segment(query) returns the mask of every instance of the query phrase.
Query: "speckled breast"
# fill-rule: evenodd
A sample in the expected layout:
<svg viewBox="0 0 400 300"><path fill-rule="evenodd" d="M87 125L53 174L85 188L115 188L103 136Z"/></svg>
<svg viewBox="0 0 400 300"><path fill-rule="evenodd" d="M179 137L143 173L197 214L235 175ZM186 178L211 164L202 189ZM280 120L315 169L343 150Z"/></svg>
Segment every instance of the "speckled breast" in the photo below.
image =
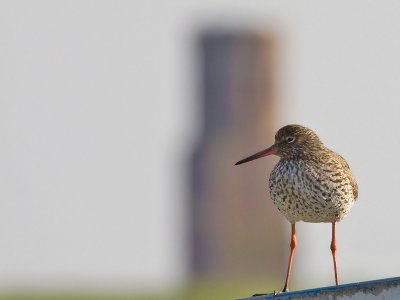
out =
<svg viewBox="0 0 400 300"><path fill-rule="evenodd" d="M319 164L312 161L300 160L285 160L281 159L270 174L269 185L271 197L280 212L292 223L299 221L311 222L315 223L322 222L336 222L342 220L349 212L355 201L353 194L353 189L348 178L340 164L334 161L326 164Z"/></svg>

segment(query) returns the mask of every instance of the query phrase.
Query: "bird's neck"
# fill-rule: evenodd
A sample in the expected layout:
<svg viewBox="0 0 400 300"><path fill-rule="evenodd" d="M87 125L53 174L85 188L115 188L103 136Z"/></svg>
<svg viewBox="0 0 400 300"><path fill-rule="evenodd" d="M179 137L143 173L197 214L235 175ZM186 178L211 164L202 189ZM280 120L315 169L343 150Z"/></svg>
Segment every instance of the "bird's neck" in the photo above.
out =
<svg viewBox="0 0 400 300"><path fill-rule="evenodd" d="M312 161L317 160L321 157L326 155L326 154L331 151L325 147L317 147L313 148L308 148L306 152L300 149L298 151L294 151L289 153L286 153L280 157L282 160L303 161L307 161L311 160Z"/></svg>

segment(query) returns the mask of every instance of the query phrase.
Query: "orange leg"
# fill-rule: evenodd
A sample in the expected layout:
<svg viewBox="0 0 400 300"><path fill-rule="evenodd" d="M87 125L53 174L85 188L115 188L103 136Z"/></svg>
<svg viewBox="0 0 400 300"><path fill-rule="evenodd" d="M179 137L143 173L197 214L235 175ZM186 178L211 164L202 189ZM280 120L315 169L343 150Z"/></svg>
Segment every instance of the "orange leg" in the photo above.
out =
<svg viewBox="0 0 400 300"><path fill-rule="evenodd" d="M290 274L291 273L291 269L293 258L294 250L296 246L295 224L296 223L294 223L292 224L291 225L291 231L292 229L291 236L291 241L290 246L291 250L289 260L287 272L287 274L284 287L282 291L283 292L287 292L289 291L288 287Z"/></svg>
<svg viewBox="0 0 400 300"><path fill-rule="evenodd" d="M338 284L338 276L336 258L336 237L335 222L333 222L332 225L332 239L330 248L332 253L334 267L335 277L335 282L337 286Z"/></svg>

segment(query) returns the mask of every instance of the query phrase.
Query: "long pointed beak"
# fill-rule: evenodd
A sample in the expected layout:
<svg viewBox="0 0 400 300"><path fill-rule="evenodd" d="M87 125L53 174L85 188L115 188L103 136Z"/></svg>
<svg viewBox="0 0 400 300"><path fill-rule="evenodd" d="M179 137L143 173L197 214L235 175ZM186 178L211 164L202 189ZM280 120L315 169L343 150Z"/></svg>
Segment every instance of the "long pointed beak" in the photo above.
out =
<svg viewBox="0 0 400 300"><path fill-rule="evenodd" d="M272 145L272 146L255 154L241 160L236 163L235 164L235 165L239 165L250 161L276 153L276 149L275 145Z"/></svg>

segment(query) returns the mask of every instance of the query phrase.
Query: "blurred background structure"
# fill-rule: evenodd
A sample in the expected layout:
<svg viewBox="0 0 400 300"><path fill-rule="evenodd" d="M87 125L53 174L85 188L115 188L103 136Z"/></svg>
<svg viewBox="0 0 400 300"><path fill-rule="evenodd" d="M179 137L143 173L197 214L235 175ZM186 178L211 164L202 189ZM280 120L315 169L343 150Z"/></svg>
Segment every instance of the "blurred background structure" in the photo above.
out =
<svg viewBox="0 0 400 300"><path fill-rule="evenodd" d="M265 201L267 193L265 183L266 173L265 166L261 165L239 171L231 166L236 158L232 149L242 149L243 156L250 145L257 149L266 136L274 137L274 123L276 111L274 89L274 78L273 53L276 41L270 36L247 31L240 32L214 28L202 32L199 37L200 68L201 76L199 99L204 107L199 113L203 117L201 137L196 146L193 163L190 167L193 173L191 202L192 218L192 263L194 274L198 276L205 276L250 277L260 276L267 277L266 270L271 274L280 274L283 251L281 221L273 207L272 201ZM271 160L266 171L271 172L275 160Z"/></svg>
<svg viewBox="0 0 400 300"><path fill-rule="evenodd" d="M338 225L338 260L342 283L399 275L398 249L400 242L395 233L399 225L397 191L400 163L400 139L398 135L400 107L400 38L400 4L396 1L240 1L201 1L0 1L0 294L19 292L79 291L100 293L125 292L133 295L183 293L183 299L195 299L203 290L210 300L218 288L223 292L215 298L239 297L281 287L288 252L289 226L271 204L267 190L268 175L276 159L267 159L238 168L232 165L239 159L271 144L276 130L287 123L299 123L314 129L329 147L346 157L359 183L360 197L349 217ZM298 225L298 245L293 268L294 287L309 288L333 283L329 245L329 224L302 224Z"/></svg>

